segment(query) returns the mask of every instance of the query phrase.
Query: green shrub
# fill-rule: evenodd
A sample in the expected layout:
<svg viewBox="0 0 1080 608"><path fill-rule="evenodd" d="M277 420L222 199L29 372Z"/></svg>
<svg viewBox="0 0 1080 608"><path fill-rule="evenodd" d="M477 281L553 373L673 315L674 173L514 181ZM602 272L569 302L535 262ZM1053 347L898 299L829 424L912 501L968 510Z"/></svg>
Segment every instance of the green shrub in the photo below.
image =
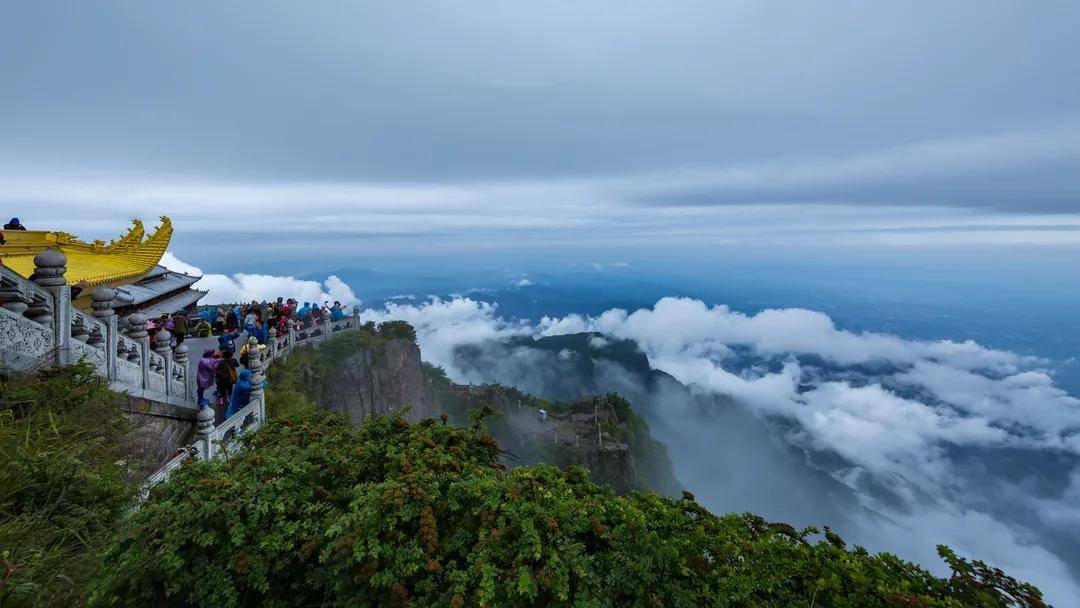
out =
<svg viewBox="0 0 1080 608"><path fill-rule="evenodd" d="M4 571L0 590L0 606L82 605L86 582L99 549L107 542L120 516L130 506L136 484L126 472L135 465L124 461L128 454L128 426L121 414L119 397L107 389L107 382L95 376L93 367L83 363L0 380L0 557Z"/></svg>
<svg viewBox="0 0 1080 608"><path fill-rule="evenodd" d="M849 549L831 532L816 541L812 530L800 531L750 515L712 515L687 494L679 501L641 492L616 497L608 488L592 483L583 469L560 470L549 466L517 467L508 473L498 461L499 445L480 429L459 429L429 419L412 426L399 417L373 417L354 433L344 418L324 411L271 419L263 429L242 439L245 446L227 460L187 463L153 493L108 552L93 603L104 606L476 606L978 606L1042 606L1037 590L942 551L958 575L944 580L894 556Z"/></svg>
<svg viewBox="0 0 1080 608"><path fill-rule="evenodd" d="M403 339L412 341L416 341L416 332L412 325L403 320L384 321L378 325L378 334L387 340L394 339Z"/></svg>

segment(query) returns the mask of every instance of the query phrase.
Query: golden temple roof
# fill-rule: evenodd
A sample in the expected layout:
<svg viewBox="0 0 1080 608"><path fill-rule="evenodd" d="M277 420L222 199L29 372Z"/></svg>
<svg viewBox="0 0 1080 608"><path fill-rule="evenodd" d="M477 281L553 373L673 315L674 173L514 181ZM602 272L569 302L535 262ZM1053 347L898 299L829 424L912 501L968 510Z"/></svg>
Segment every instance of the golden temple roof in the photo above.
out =
<svg viewBox="0 0 1080 608"><path fill-rule="evenodd" d="M33 259L35 255L49 248L57 249L67 256L67 271L65 276L70 286L85 280L91 287L106 284L114 287L138 279L152 270L159 262L169 244L173 231L170 219L162 215L160 226L149 236L144 239L145 230L141 221L133 219L133 226L125 235L109 243L98 240L91 243L80 241L76 236L64 232L3 230L7 243L0 247L0 257L5 265L28 279L33 274L35 267Z"/></svg>

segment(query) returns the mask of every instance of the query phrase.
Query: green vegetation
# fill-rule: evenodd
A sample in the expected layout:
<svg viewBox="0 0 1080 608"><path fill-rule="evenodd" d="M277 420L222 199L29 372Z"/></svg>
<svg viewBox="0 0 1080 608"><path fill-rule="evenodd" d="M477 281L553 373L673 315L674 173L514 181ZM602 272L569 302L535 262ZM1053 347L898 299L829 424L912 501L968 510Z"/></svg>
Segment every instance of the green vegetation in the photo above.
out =
<svg viewBox="0 0 1080 608"><path fill-rule="evenodd" d="M372 322L367 322L354 331L338 333L315 348L299 348L293 351L286 360L275 362L267 371L268 386L266 392L268 412L272 416L309 411L315 408L326 386L331 367L359 351L374 348L387 341L398 339L415 340L415 329L405 321L389 321L377 325Z"/></svg>
<svg viewBox="0 0 1080 608"><path fill-rule="evenodd" d="M0 379L0 607L47 606L455 606L836 606L975 607L1044 606L1039 591L979 562L968 562L941 546L938 551L954 573L944 580L894 556L847 547L832 531L798 530L748 514L712 515L687 494L678 500L636 491L621 495L591 481L585 469L536 465L505 469L500 444L483 428L491 407L473 408L471 426L456 429L445 419L410 424L397 416L374 417L355 431L341 415L320 411L301 389L320 369L319 365L273 366L275 415L261 431L244 436L226 460L186 463L137 510L131 509L138 480L129 479L131 442L117 396L84 364ZM602 398L619 423L609 430L619 441L634 442L644 427L626 401L610 394ZM376 329L327 343L333 348L355 348L350 341L387 339ZM302 349L292 355L299 362L335 355Z"/></svg>
<svg viewBox="0 0 1080 608"><path fill-rule="evenodd" d="M615 420L604 423L603 428L615 441L626 444L634 455L642 477L651 488L668 489L674 481L674 468L665 445L652 437L647 424L643 417L635 411L628 400L615 393L609 393L601 399L614 412Z"/></svg>
<svg viewBox="0 0 1080 608"><path fill-rule="evenodd" d="M521 428L530 426L521 417L535 418L537 410L543 409L553 416L593 412L592 401L587 406L539 398L514 388L500 385L488 385L476 393L458 391L443 369L425 362L424 367L425 379L452 425L467 426L473 413L487 409L496 415L484 419L486 427L505 449L503 462L514 465L549 464L563 468L575 465L588 467L594 481L610 485L618 491L651 490L674 496L680 491L666 447L651 436L646 422L632 407L628 401L615 393L596 398L595 403L602 412L609 412L613 415L602 426L608 441L626 445L632 458L632 464L591 444L581 447L554 442L551 437L535 437ZM563 427L569 433L577 432L571 427ZM596 435L590 430L589 441Z"/></svg>
<svg viewBox="0 0 1080 608"><path fill-rule="evenodd" d="M510 386L496 385L487 385L487 391L482 395L474 395L454 391L455 386L442 368L424 361L422 368L425 379L442 409L449 417L451 423L460 426L468 426L470 422L470 411L488 406L498 415L505 414L518 405L533 410L544 409L550 412L569 411L570 405L537 397ZM501 418L490 418L485 421L492 429L500 429L506 424Z"/></svg>
<svg viewBox="0 0 1080 608"><path fill-rule="evenodd" d="M128 426L121 414L119 396L106 388L107 382L95 376L92 365L83 363L0 380L0 568L0 606L82 605L86 587L97 566L96 555L111 539L116 523L131 503L137 485L126 473L138 463L128 463Z"/></svg>
<svg viewBox="0 0 1080 608"><path fill-rule="evenodd" d="M636 492L621 497L590 481L582 468L563 470L548 466L518 467L508 472L498 461L500 446L478 426L462 430L430 419L412 426L399 417L376 417L354 432L338 414L312 412L272 419L265 428L241 440L246 445L227 460L187 463L129 519L104 561L108 565L92 600L96 605L256 606L525 606L548 605L605 606L1042 606L1038 592L982 565L961 560L944 548L940 551L957 575L944 580L889 554L872 555L859 548L851 550L827 529L823 540L814 540L814 530L799 531L749 515L712 516L688 494L677 500Z"/></svg>

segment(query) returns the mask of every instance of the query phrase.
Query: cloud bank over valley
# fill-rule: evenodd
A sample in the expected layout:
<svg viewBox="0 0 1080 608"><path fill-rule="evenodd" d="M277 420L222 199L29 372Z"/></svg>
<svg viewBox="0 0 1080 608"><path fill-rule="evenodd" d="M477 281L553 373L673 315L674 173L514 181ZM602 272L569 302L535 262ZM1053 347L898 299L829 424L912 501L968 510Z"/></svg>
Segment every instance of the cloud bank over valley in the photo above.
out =
<svg viewBox="0 0 1080 608"><path fill-rule="evenodd" d="M761 475L787 478L793 496L770 514L801 524L831 524L877 550L889 550L930 565L937 563L933 545L938 542L987 559L1041 585L1052 598L1079 597L1080 544L1071 533L1080 504L1080 400L1054 385L1052 372L1039 360L969 342L907 340L896 336L839 329L825 313L802 309L770 309L749 315L689 298L663 298L652 307L631 311L614 309L595 316L546 317L536 323L501 318L496 305L463 297L415 303L394 303L362 313L370 320L405 319L416 326L424 358L443 367L459 382L503 382L536 392L580 371L587 358L594 389L621 389L654 402L635 404L646 411L656 435L670 447L680 480L718 511L749 509L745 495L722 491L729 481L694 465L697 458L747 458L753 450L780 463L792 448L804 462L763 467ZM694 394L709 397L693 405L641 384L641 379L605 356L613 342L629 341L640 349L652 367L671 375ZM808 520L832 512L808 504L835 500L830 483L807 483L819 471L848 489L865 510L855 509L840 522ZM547 352L529 342L591 331L585 351ZM756 433L759 445L730 452L722 445L741 441L739 434Z"/></svg>
<svg viewBox="0 0 1080 608"><path fill-rule="evenodd" d="M405 319L416 327L424 359L441 366L458 382L502 382L545 397L570 398L582 390L616 390L630 397L671 453L679 480L715 511L750 510L800 525L832 525L853 540L933 566L939 564L933 545L943 543L989 561L1041 586L1052 598L1080 597L1080 542L1072 532L1080 521L1080 400L1056 385L1046 361L969 341L915 340L882 333L845 331L823 312L801 308L764 309L752 315L692 298L663 297L652 306L631 310L616 308L592 315L545 316L534 322L501 316L498 303L463 296L422 299L404 293L379 308L364 308L362 317L375 321ZM276 274L204 274L197 287L208 290L207 303L290 297L303 301L360 302L351 287L332 274L321 282ZM678 386L652 383L616 352L628 343L650 367L669 375ZM577 348L544 349L544 342L585 333ZM199 275L204 273L169 253L163 261L171 269Z"/></svg>

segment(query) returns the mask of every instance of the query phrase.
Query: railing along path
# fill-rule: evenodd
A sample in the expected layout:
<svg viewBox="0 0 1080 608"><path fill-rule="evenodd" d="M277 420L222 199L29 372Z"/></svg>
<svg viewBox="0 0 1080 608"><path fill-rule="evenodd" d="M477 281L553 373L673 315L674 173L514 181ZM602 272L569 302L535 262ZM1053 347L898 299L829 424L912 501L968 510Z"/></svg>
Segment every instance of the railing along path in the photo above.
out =
<svg viewBox="0 0 1080 608"><path fill-rule="evenodd" d="M0 367L25 370L42 368L82 361L91 363L99 375L109 380L112 389L138 397L182 407L197 408L195 380L189 372L188 347L182 342L172 347L172 334L162 328L151 339L147 331L147 318L138 313L119 318L114 309L130 303L130 297L106 285L92 291L92 314L71 306L71 290L65 277L67 257L59 250L49 249L34 257L35 270L31 280L0 264ZM149 477L143 489L144 499L152 486L167 479L170 472L189 458L212 459L225 452L240 435L260 428L265 418L264 373L270 362L285 357L296 348L323 342L336 332L359 329L358 307L353 307L353 317L279 335L271 328L267 345L259 345L252 336L248 365L252 375L251 400L246 406L216 427L213 407L199 408L195 440Z"/></svg>

